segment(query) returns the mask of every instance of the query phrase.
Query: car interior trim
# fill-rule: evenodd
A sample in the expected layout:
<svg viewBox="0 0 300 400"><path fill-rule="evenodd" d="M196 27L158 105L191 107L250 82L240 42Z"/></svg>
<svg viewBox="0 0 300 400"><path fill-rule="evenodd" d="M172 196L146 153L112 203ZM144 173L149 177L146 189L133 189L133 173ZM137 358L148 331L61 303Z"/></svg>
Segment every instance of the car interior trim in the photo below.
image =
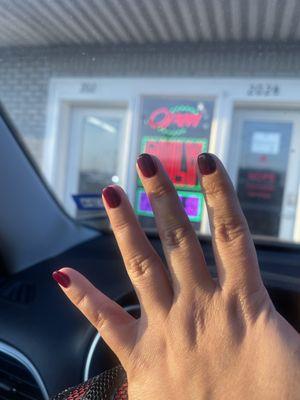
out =
<svg viewBox="0 0 300 400"><path fill-rule="evenodd" d="M39 373L35 367L32 363L25 355L15 348L3 342L0 342L0 352L1 352L13 358L19 362L31 373L40 389L44 399L47 400L49 397L45 386L41 377Z"/></svg>

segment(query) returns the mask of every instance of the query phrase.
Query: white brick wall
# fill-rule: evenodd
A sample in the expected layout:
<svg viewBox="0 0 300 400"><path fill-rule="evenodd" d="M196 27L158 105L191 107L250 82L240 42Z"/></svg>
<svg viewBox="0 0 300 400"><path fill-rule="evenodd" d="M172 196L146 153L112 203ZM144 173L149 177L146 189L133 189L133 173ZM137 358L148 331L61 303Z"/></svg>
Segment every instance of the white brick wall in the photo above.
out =
<svg viewBox="0 0 300 400"><path fill-rule="evenodd" d="M36 158L41 160L41 146L45 130L45 116L48 92L48 85L50 77L103 76L210 76L265 76L298 77L300 69L300 49L299 45L290 44L285 46L279 45L262 45L254 44L200 45L181 44L158 46L148 46L112 47L102 48L94 46L82 47L0 49L0 99L7 109L21 134L25 136L27 142Z"/></svg>

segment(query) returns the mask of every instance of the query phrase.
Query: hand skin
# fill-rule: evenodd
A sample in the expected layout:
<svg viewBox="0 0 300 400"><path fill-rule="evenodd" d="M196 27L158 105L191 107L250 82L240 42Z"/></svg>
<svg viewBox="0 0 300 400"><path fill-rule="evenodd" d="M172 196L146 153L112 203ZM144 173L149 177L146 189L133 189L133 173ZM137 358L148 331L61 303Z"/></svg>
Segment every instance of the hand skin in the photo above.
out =
<svg viewBox="0 0 300 400"><path fill-rule="evenodd" d="M138 160L137 171L151 202L167 262L169 274L138 224L135 215L123 190L116 186L103 193L104 203L129 276L136 290L141 306L141 317L137 320L130 316L119 306L100 292L83 276L71 268L63 268L59 270L70 278L70 286L62 289L69 298L99 331L104 339L118 357L127 373L129 400L230 400L300 400L300 336L294 329L275 309L263 284L260 274L254 245L231 182L223 166L216 156L204 154L199 156L201 186L204 192L210 222L218 279L213 280L206 266L205 259L197 238L179 201L175 190L158 159L146 157L146 162L152 164L152 176L143 176L143 158Z"/></svg>

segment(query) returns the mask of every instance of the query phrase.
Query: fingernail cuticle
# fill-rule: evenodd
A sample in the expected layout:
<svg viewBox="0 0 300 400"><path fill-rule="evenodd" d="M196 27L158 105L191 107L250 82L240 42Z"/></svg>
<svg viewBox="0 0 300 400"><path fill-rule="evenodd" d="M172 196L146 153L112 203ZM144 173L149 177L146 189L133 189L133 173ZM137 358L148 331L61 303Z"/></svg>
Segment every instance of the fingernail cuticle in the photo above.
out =
<svg viewBox="0 0 300 400"><path fill-rule="evenodd" d="M138 157L137 162L139 168L143 175L144 176L148 178L153 177L157 172L157 167L154 160L153 159L150 154L144 153Z"/></svg>
<svg viewBox="0 0 300 400"><path fill-rule="evenodd" d="M71 283L70 279L68 275L60 271L54 271L52 274L53 279L59 284L65 288L67 288L69 287Z"/></svg>
<svg viewBox="0 0 300 400"><path fill-rule="evenodd" d="M203 175L208 175L213 173L216 169L216 162L213 156L208 153L203 153L198 156L198 164L200 172Z"/></svg>
<svg viewBox="0 0 300 400"><path fill-rule="evenodd" d="M107 203L110 208L115 208L119 206L121 202L121 197L117 190L112 186L109 186L104 189L103 188L102 194L104 197Z"/></svg>

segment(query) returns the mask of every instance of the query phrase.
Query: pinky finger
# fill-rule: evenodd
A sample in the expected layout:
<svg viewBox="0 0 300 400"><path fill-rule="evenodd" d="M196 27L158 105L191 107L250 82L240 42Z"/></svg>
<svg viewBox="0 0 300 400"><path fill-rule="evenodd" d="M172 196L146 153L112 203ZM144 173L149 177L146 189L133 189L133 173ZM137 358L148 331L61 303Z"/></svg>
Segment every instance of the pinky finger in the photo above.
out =
<svg viewBox="0 0 300 400"><path fill-rule="evenodd" d="M136 328L136 320L131 316L120 306L97 289L82 275L76 270L69 268L63 268L58 271L55 271L52 276L59 284L61 288L70 300L83 314L100 333L104 340L120 360L121 362L131 350L132 345L131 338L135 337L133 330Z"/></svg>

